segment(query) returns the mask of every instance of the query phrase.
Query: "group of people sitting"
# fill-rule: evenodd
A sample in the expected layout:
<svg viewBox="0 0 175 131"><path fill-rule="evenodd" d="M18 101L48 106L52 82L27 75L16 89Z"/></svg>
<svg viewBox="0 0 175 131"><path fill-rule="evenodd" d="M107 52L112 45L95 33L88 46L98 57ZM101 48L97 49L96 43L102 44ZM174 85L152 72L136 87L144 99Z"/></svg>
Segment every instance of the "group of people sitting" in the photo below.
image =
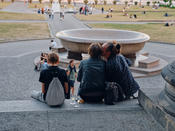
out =
<svg viewBox="0 0 175 131"><path fill-rule="evenodd" d="M134 79L129 68L129 64L131 64L124 56L120 54L120 45L115 42L107 42L102 45L98 43L92 43L88 49L88 53L90 56L89 58L80 62L79 69L77 75L77 81L80 82L80 86L78 92L78 94L84 102L103 102L106 92L106 83L109 82L116 83L121 86L122 92L122 96L126 96L122 100L126 100L132 98L130 97L137 98L133 95L139 90L139 86L137 83ZM32 97L43 102L45 102L46 97L49 86L52 80L55 76L60 80L61 84L64 88L65 96L66 97L69 91L69 85L74 86L75 78L74 76L72 80L70 83L70 78L67 77L66 70L59 68L59 58L58 54L54 53L50 53L47 60L48 64L48 68L42 71L41 71L39 80L42 84L42 91L38 92L33 92ZM70 74L73 70L76 75L76 71L74 67L74 63L73 65L69 67L68 73ZM54 73L52 73L56 71L57 72L56 76ZM71 61L70 63L70 64L74 61Z"/></svg>

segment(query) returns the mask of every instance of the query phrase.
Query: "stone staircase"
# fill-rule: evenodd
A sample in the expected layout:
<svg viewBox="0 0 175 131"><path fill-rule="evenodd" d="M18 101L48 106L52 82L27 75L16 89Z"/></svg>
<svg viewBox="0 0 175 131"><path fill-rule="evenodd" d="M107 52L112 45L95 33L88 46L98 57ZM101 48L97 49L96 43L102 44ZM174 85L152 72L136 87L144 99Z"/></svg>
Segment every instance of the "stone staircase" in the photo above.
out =
<svg viewBox="0 0 175 131"><path fill-rule="evenodd" d="M25 100L21 101L0 101L0 131L32 131L30 130L37 131L164 131L161 125L154 120L153 117L146 113L139 105L137 100L132 100L121 102L117 104L112 106L108 106L103 104L79 104L78 108L71 105L69 100L66 100L64 105L62 107L52 108L43 103L41 103L35 100Z"/></svg>

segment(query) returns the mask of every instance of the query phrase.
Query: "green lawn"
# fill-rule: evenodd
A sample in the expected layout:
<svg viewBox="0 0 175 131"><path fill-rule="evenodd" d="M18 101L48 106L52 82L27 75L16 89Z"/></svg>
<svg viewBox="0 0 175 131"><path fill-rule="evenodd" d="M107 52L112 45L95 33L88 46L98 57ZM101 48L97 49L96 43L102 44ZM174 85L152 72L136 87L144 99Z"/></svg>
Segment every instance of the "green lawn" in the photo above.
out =
<svg viewBox="0 0 175 131"><path fill-rule="evenodd" d="M173 26L165 27L164 24L153 24L149 23L151 24L90 24L88 25L94 28L104 28L117 29L121 29L135 31L142 32L147 34L151 37L151 41L160 42L171 43L175 44L175 36L174 38L175 30L175 26Z"/></svg>
<svg viewBox="0 0 175 131"><path fill-rule="evenodd" d="M36 14L32 14L18 13L6 12L0 11L0 20L45 20L45 19L44 15Z"/></svg>
<svg viewBox="0 0 175 131"><path fill-rule="evenodd" d="M47 23L0 23L0 42L11 41L18 40L35 39L49 38L50 36L50 35Z"/></svg>
<svg viewBox="0 0 175 131"><path fill-rule="evenodd" d="M106 16L106 14L98 14L90 15L84 16L86 15L81 15L77 14L76 17L81 20L84 21L139 21L137 22L142 21L160 21L175 20L175 12L168 12L169 16L167 17L164 16L165 13L163 12L146 12L146 14L142 14L142 12L130 12L129 11L128 16L123 16L124 14L120 12L121 13L117 12L119 13L112 13L112 18L105 18ZM137 15L137 19L132 18L128 18L130 17L130 14L135 14Z"/></svg>

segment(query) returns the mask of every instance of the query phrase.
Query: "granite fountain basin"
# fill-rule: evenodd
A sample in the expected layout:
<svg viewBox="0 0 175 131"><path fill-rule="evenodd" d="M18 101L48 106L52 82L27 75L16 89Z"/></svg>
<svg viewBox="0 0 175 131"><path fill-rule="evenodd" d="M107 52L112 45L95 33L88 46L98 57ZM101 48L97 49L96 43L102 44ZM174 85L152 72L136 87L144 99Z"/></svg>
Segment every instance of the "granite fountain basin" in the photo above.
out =
<svg viewBox="0 0 175 131"><path fill-rule="evenodd" d="M82 58L81 53L86 53L88 52L88 48L91 43L104 43L110 41L117 41L117 43L121 44L121 53L126 56L131 58L136 56L136 53L140 51L144 46L146 41L147 41L151 38L146 34L142 33L133 31L124 30L104 29L88 29L84 28L82 29L76 29L66 30L59 32L56 34L57 38L59 38L62 44L68 51L68 58L72 58L81 60Z"/></svg>

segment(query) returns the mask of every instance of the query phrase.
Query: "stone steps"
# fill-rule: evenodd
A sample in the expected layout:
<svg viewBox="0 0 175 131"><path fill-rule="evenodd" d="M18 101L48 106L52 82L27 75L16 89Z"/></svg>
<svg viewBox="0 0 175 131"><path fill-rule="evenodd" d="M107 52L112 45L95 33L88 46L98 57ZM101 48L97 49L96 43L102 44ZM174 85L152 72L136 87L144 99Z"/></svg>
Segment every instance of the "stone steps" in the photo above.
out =
<svg viewBox="0 0 175 131"><path fill-rule="evenodd" d="M159 74L162 70L164 66L165 67L168 63L164 60L160 58L158 58L160 60L158 65L151 68L142 68L138 67L140 68L136 67L130 67L131 71L138 73L144 74L148 76ZM157 58L156 60L157 63ZM151 63L152 65L152 62ZM154 62L153 63L154 65Z"/></svg>
<svg viewBox="0 0 175 131"><path fill-rule="evenodd" d="M156 57L150 56L152 57L148 57L148 59L139 61L139 68L152 68L158 66L160 63L159 64L160 60L160 59Z"/></svg>
<svg viewBox="0 0 175 131"><path fill-rule="evenodd" d="M92 131L139 131L164 131L162 127L139 106L137 100L132 100L119 103L113 106L109 106L102 104L79 104L79 108L75 108L73 105L69 105L70 101L66 100L65 104L62 107L52 108L46 105L35 100L24 100L22 101L0 101L0 130L7 130L11 131L15 130L26 131L56 131L60 130L61 131Z"/></svg>

